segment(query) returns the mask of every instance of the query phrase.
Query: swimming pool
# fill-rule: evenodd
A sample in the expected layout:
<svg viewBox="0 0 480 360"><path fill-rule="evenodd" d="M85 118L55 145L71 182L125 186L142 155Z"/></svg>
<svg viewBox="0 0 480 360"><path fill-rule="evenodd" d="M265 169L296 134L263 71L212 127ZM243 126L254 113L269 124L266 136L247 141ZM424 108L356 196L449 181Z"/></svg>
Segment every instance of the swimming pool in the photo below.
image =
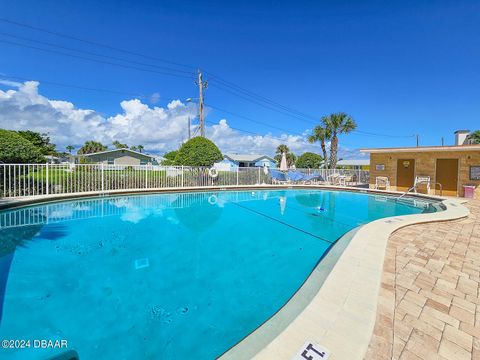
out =
<svg viewBox="0 0 480 360"><path fill-rule="evenodd" d="M81 359L176 359L181 358L212 359L222 354L269 318L291 298L322 258L342 235L358 226L383 217L439 211L438 205L427 201L404 199L397 201L393 197L336 191L291 189L287 190L272 190L201 192L137 195L74 200L0 212L0 298L1 310L0 339L23 339L32 341L30 348L0 350L0 357L12 359L45 359L66 349L34 349L33 340L67 340L69 349L76 349Z"/></svg>

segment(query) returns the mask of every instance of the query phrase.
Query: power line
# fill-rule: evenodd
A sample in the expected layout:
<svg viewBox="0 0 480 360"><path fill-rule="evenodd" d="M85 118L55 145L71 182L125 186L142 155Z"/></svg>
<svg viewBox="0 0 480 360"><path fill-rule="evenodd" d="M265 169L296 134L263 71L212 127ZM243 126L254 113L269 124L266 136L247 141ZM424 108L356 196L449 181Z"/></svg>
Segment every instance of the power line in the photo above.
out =
<svg viewBox="0 0 480 360"><path fill-rule="evenodd" d="M238 97L246 100L256 104L265 108L290 117L295 118L298 120L311 124L319 124L296 115L285 112L269 105L263 103L258 100L236 93L228 89L218 85L219 84L214 84L213 86L220 89L224 91L232 94Z"/></svg>
<svg viewBox="0 0 480 360"><path fill-rule="evenodd" d="M212 73L207 73L212 75L212 81L219 83L213 86L238 97L256 104L265 108L310 124L318 124L317 117L307 114L303 112L286 106L264 96L253 92L220 77ZM57 32L4 18L0 18L2 22L29 29L46 33L52 35L69 39L104 48L157 61L163 62L193 70L192 66L124 49L101 43ZM190 78L189 76L184 76L177 74L149 70L141 68L94 59L84 57L52 50L27 45L4 40L0 40L2 42L17 46L21 46L41 51L49 52L72 57L126 68L172 76ZM100 54L66 47L59 45L21 37L14 35L3 33L3 35L40 43L65 49L71 51L81 52L96 56L118 60L120 61L133 63L145 66L162 68L171 71L186 73L191 72L157 66ZM409 138L416 135L397 135L383 134L354 130L355 133L364 135L394 138Z"/></svg>
<svg viewBox="0 0 480 360"><path fill-rule="evenodd" d="M90 61L114 66L141 71L158 74L171 76L191 79L191 77L189 76L177 74L146 69L128 65L109 62L104 60L94 59L86 57L62 52L50 49L47 49L29 45L14 42L6 40L1 40L0 38L0 42L10 44L16 46L28 48L45 52L48 52L62 55L64 56L76 58Z"/></svg>
<svg viewBox="0 0 480 360"><path fill-rule="evenodd" d="M110 93L122 95L126 95L133 96L141 98L145 98L145 95L138 93L125 92L121 91L106 89L100 88L86 87L77 85L62 83L48 81L37 79L33 81L37 81L42 84L46 84L55 86L71 88L90 91ZM2 78L12 79L24 81L32 81L32 79L17 76L13 76L7 75L8 76L1 75Z"/></svg>
<svg viewBox="0 0 480 360"><path fill-rule="evenodd" d="M9 37L25 41L31 42L65 50L72 51L89 55L125 62L137 65L146 66L160 69L169 71L176 72L193 75L191 71L180 70L172 68L150 64L136 61L128 60L121 58L97 53L64 46L57 44L20 36L3 32L0 32L0 35Z"/></svg>
<svg viewBox="0 0 480 360"><path fill-rule="evenodd" d="M281 131L282 131L297 135L304 136L303 134L295 133L293 133L289 130L268 124L268 123L253 119L249 117L232 112L216 106L209 104L208 107L210 107L219 111L244 119L257 124Z"/></svg>
<svg viewBox="0 0 480 360"><path fill-rule="evenodd" d="M317 122L318 118L312 115L305 114L305 113L295 109L286 106L264 96L251 91L244 88L229 81L225 80L218 76L210 73L213 77L211 81L218 81L223 85L232 89L239 92L251 97L256 98L272 105L280 108L288 112L308 118L312 119Z"/></svg>
<svg viewBox="0 0 480 360"><path fill-rule="evenodd" d="M148 58L152 60L159 61L186 68L193 70L195 70L194 67L169 60L164 59L147 55L129 50L124 49L120 48L94 41L73 36L50 30L34 26L20 22L4 18L0 18L0 21L33 30L38 31L65 38L105 48L112 50L146 58Z"/></svg>
<svg viewBox="0 0 480 360"><path fill-rule="evenodd" d="M37 78L36 80L43 84L77 89L90 91L110 93L124 95L134 96L140 98L145 98L147 96L139 93L123 92L109 89L88 87L78 85L63 83L42 80ZM293 132L289 130L270 125L270 124L256 120L240 114L212 105L207 106L211 108L231 115L240 118L262 125L268 128L284 131L288 135L298 136L302 138L306 138L304 134ZM268 136L273 139L281 141L285 141L285 139L268 134L262 134L239 128L234 127L229 124L229 128L246 134L263 137ZM3 78L27 81L31 81L31 79L23 77L8 75L10 76L2 76ZM173 98L162 96L161 95L160 100L169 101L174 101L179 99L177 98ZM214 125L220 125L216 122L207 120L204 122ZM196 135L199 131L200 127L196 125L193 135ZM349 146L349 144L342 143L345 145Z"/></svg>

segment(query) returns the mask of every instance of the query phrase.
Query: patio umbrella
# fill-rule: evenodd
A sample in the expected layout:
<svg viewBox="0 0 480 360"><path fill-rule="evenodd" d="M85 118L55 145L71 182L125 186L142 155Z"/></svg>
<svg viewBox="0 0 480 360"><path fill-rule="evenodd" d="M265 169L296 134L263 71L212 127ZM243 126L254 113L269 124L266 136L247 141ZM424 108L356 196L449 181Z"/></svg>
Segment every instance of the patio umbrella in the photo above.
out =
<svg viewBox="0 0 480 360"><path fill-rule="evenodd" d="M288 171L287 161L285 151L284 153L283 151L281 160L280 165L280 171Z"/></svg>

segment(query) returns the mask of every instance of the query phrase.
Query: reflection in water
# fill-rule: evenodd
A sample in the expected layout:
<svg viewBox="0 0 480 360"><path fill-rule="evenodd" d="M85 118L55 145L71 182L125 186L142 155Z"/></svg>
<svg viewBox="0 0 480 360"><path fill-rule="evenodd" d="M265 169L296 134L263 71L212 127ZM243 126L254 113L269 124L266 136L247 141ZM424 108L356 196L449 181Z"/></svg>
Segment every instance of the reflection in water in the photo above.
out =
<svg viewBox="0 0 480 360"><path fill-rule="evenodd" d="M10 229L0 229L0 323L2 318L5 292L10 268L13 258L15 249L20 246L26 247L29 241L41 231L43 225L34 225L32 226L27 226Z"/></svg>
<svg viewBox="0 0 480 360"><path fill-rule="evenodd" d="M286 207L286 198L285 196L281 196L279 200L280 207L280 211L281 215L284 215Z"/></svg>
<svg viewBox="0 0 480 360"><path fill-rule="evenodd" d="M166 209L181 209L207 202L211 205L222 208L227 202L240 202L285 196L284 191L275 196L261 191L252 192L246 191L244 192L220 192L178 193L151 195L137 195L117 197L106 197L48 204L29 208L22 208L14 210L0 212L0 229L10 228L29 225L48 224L74 220L114 216L120 216L122 221L137 223L150 216L162 215ZM172 221L179 221L172 217Z"/></svg>
<svg viewBox="0 0 480 360"><path fill-rule="evenodd" d="M206 193L195 193L193 197L189 197L189 207L182 206L184 200L181 196L172 203L176 215L180 223L190 229L199 232L206 230L217 222L221 216L223 209L218 205L218 199L217 195ZM200 207L206 204L210 205L209 210L207 211L199 211Z"/></svg>

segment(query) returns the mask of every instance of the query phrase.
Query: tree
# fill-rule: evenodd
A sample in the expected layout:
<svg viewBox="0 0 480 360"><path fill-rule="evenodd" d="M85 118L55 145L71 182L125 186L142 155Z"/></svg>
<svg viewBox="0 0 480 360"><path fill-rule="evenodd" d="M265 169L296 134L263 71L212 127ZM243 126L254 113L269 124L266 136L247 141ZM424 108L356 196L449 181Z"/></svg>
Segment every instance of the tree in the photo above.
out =
<svg viewBox="0 0 480 360"><path fill-rule="evenodd" d="M39 133L28 130L26 131L18 131L18 134L27 140L31 142L34 146L38 148L43 155L56 155L56 145L51 143L48 134L43 133Z"/></svg>
<svg viewBox="0 0 480 360"><path fill-rule="evenodd" d="M469 141L474 144L480 144L480 130L477 130L473 132L468 136Z"/></svg>
<svg viewBox="0 0 480 360"><path fill-rule="evenodd" d="M107 149L107 147L99 142L93 141L86 141L84 145L79 149L77 153L78 155L87 154L104 151L108 150Z"/></svg>
<svg viewBox="0 0 480 360"><path fill-rule="evenodd" d="M0 129L0 162L5 163L42 163L46 161L40 149L33 144L18 133L14 131Z"/></svg>
<svg viewBox="0 0 480 360"><path fill-rule="evenodd" d="M71 145L67 145L69 146L66 146L66 149L70 155L72 152L75 148L75 147Z"/></svg>
<svg viewBox="0 0 480 360"><path fill-rule="evenodd" d="M322 162L322 158L320 155L310 152L306 152L299 156L296 162L296 167L299 168L318 169L320 166Z"/></svg>
<svg viewBox="0 0 480 360"><path fill-rule="evenodd" d="M162 165L175 165L175 160L178 153L178 150L173 150L175 151L171 151L163 155L163 157L166 159L162 161Z"/></svg>
<svg viewBox="0 0 480 360"><path fill-rule="evenodd" d="M175 157L175 164L187 166L212 166L214 163L222 160L223 156L217 146L211 141L203 137L195 137L182 144L182 145Z"/></svg>
<svg viewBox="0 0 480 360"><path fill-rule="evenodd" d="M162 156L166 159L174 161L176 157L178 153L178 150L173 150L175 151L171 151L167 153Z"/></svg>
<svg viewBox="0 0 480 360"><path fill-rule="evenodd" d="M144 146L142 145L138 145L137 148L140 153L142 153L144 150Z"/></svg>
<svg viewBox="0 0 480 360"><path fill-rule="evenodd" d="M136 146L132 146L131 145L130 150L137 151L138 151L138 147Z"/></svg>
<svg viewBox="0 0 480 360"><path fill-rule="evenodd" d="M284 153L286 154L287 166L290 167L294 165L296 160L296 156L291 152L287 145L283 144L282 144L277 147L276 152L276 156L273 158L276 160L277 164L280 164L283 152Z"/></svg>
<svg viewBox="0 0 480 360"><path fill-rule="evenodd" d="M327 160L328 156L327 158L326 142L330 140L332 135L330 129L320 125L317 125L313 130L313 134L308 137L308 141L311 143L318 142L316 141L320 142L321 147L323 155L323 159L325 163L326 167L328 167ZM321 121L324 122L323 120L324 116Z"/></svg>
<svg viewBox="0 0 480 360"><path fill-rule="evenodd" d="M347 114L342 112L334 113L327 116L322 117L322 121L324 125L331 133L330 158L330 167L335 168L337 163L338 141L338 135L348 133L356 129L356 123L352 117Z"/></svg>
<svg viewBox="0 0 480 360"><path fill-rule="evenodd" d="M116 149L124 149L124 148L128 149L128 145L126 144L120 143L120 142L116 140L112 142L112 144L115 148Z"/></svg>

